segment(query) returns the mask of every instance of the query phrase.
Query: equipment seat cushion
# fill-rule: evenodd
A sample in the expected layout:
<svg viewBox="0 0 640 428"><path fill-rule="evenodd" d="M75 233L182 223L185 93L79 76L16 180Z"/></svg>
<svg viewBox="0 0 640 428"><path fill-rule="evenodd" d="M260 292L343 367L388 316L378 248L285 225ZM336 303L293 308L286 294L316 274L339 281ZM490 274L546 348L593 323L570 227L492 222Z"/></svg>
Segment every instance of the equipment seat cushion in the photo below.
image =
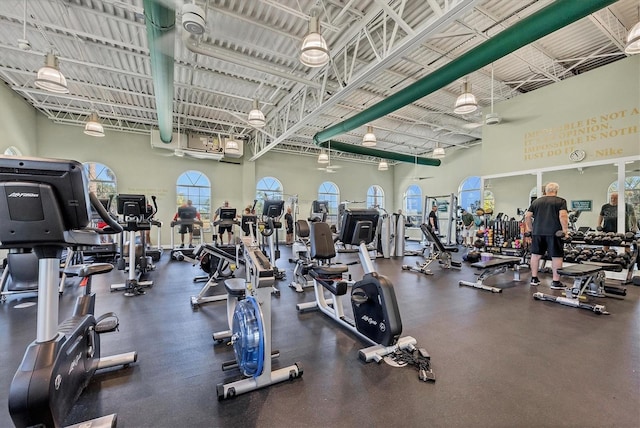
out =
<svg viewBox="0 0 640 428"><path fill-rule="evenodd" d="M505 257L503 258L494 258L490 260L478 262L471 264L472 267L483 269L494 267L505 266L510 266L518 263L522 260L517 257Z"/></svg>
<svg viewBox="0 0 640 428"><path fill-rule="evenodd" d="M563 276L576 277L594 274L595 273L603 269L603 267L590 264L574 264L576 265L568 266L564 267L558 270L558 273Z"/></svg>
<svg viewBox="0 0 640 428"><path fill-rule="evenodd" d="M241 297L245 295L246 286L245 285L245 280L240 278L231 278L224 281L225 288L229 296L237 297Z"/></svg>
<svg viewBox="0 0 640 428"><path fill-rule="evenodd" d="M348 266L344 265L334 265L330 266L315 266L310 269L315 272L321 277L325 277L329 278L334 277L341 277L343 272L344 273L348 271Z"/></svg>

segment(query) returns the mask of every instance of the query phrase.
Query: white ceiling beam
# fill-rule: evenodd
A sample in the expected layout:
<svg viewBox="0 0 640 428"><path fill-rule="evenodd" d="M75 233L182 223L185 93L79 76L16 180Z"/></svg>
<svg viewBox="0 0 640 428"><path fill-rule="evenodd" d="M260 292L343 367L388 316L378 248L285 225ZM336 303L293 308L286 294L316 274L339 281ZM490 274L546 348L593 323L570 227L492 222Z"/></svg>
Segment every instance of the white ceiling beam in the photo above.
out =
<svg viewBox="0 0 640 428"><path fill-rule="evenodd" d="M263 149L256 153L250 158L251 162L256 160L278 144L297 132L298 129L306 123L322 114L326 109L335 105L359 88L365 83L373 79L380 71L389 67L404 55L412 49L423 42L430 34L440 32L451 22L458 17L474 7L478 0L464 0L457 2L452 2L451 7L443 13L443 15L427 22L421 27L416 30L414 37L408 37L398 44L395 49L379 62L373 63L364 69L350 82L344 87L339 90L318 108L306 116L304 120L289 128L286 132L279 136Z"/></svg>

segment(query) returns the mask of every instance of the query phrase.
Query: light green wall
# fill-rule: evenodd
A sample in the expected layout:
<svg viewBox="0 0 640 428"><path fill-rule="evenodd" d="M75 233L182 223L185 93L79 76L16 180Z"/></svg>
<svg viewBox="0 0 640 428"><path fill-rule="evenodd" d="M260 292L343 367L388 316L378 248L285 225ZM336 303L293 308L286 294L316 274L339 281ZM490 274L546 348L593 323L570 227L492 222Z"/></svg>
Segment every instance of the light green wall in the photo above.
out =
<svg viewBox="0 0 640 428"><path fill-rule="evenodd" d="M317 198L319 185L327 180L336 184L340 192L340 200L350 200L365 201L368 188L375 183L382 187L385 195L385 204L387 209L392 209L395 196L394 180L392 171L381 172L377 170L377 165L369 165L345 161L337 159L332 161L332 165L341 166L335 174L317 170L318 164L315 156L307 156L270 152L258 160L256 167L256 181L266 176L271 176L279 179L283 185L285 195L298 195L300 216L306 218L310 212L311 202Z"/></svg>
<svg viewBox="0 0 640 428"><path fill-rule="evenodd" d="M504 119L499 125L483 126L482 175L541 168L569 164L569 154L576 149L583 149L587 155L585 162L640 155L640 55L635 55L589 72L494 105L495 110Z"/></svg>
<svg viewBox="0 0 640 428"><path fill-rule="evenodd" d="M19 149L24 156L36 156L36 142L38 138L37 128L34 124L39 113L34 109L24 100L4 84L0 84L0 130L0 154L4 152L8 147L13 146Z"/></svg>
<svg viewBox="0 0 640 428"><path fill-rule="evenodd" d="M150 147L150 137L111 131L103 138L95 138L84 135L80 126L67 126L54 124L5 87L0 87L0 120L4 131L0 136L0 141L5 147L11 143L28 155L75 159L82 162L93 161L104 163L114 171L118 180L118 191L122 193L141 193L158 196L158 218L166 222L162 243L170 242L168 224L176 209L175 183L178 176L186 170L202 171L212 183L212 208L218 207L225 199L239 209L254 200L256 181L266 176L274 176L282 182L286 196L298 194L301 217L307 217L312 199L316 199L318 186L324 181L332 181L340 188L340 200L365 200L368 187L376 183L384 189L387 211L394 212L403 207L403 195L408 185L417 184L425 196L444 195L458 192L459 185L466 177L494 172L516 172L532 166L514 158L513 145L521 156L523 142L522 135L533 125L509 120L524 112L541 117L550 117L564 124L586 115L589 106L566 106L571 91L580 94L613 94L618 99L613 103L601 101L599 109L610 110L612 106L631 105L640 98L640 91L629 91L629 80L637 80L640 57L634 57L496 105L496 109L506 118L505 123L491 127L484 126L484 143L468 148L449 148L440 168L401 163L384 172L377 171L376 165L359 164L336 159L332 163L344 166L334 174L318 171L315 156L309 156L269 152L256 162L243 162L239 165L220 162L161 156L171 152ZM581 175L577 169L543 174L543 181L557 181L560 185L560 195L568 200L581 199L593 200L594 212L581 215L580 224L595 226L599 206L605 202L608 187L616 178L613 166L586 167ZM535 186L535 176L528 173L515 177L488 180L496 199L496 211L515 217L516 208L526 208L531 188ZM619 140L625 155L640 153L640 134L631 134L631 143ZM556 159L548 159L538 167L568 164L562 155ZM414 181L415 176L432 178ZM582 113L573 113L572 108L582 109Z"/></svg>

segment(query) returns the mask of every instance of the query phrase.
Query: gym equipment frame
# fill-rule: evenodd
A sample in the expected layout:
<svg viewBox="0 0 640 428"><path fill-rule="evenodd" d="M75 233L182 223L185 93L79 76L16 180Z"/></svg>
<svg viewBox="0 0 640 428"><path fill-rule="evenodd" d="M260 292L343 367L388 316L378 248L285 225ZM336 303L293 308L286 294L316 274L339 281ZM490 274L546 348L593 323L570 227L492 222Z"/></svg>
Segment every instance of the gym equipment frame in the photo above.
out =
<svg viewBox="0 0 640 428"><path fill-rule="evenodd" d="M603 314L608 315L605 305L589 303L583 301L588 290L590 290L591 284L599 282L598 276L602 275L604 267L591 264L578 264L559 268L558 273L562 276L566 276L573 279L573 285L565 288L564 296L558 296L537 292L533 294L533 299L538 300L549 301L576 308L589 310L599 315Z"/></svg>
<svg viewBox="0 0 640 428"><path fill-rule="evenodd" d="M426 240L431 243L431 250L429 254L422 263L417 262L415 267L408 265L402 265L402 270L408 270L421 273L428 275L433 275L433 272L428 267L437 260L443 269L449 269L453 268L460 269L462 265L461 262L452 260L452 252L458 252L458 249L456 245L446 246L442 243L429 224L422 224L420 228Z"/></svg>
<svg viewBox="0 0 640 428"><path fill-rule="evenodd" d="M513 269L514 273L513 281L520 281L520 265L522 261L521 257L501 256L495 256L491 260L478 262L471 264L472 267L482 269L482 271L475 282L466 281L462 280L458 282L461 287L462 285L477 288L495 293L501 293L502 289L497 287L485 285L484 282L489 277L504 273L509 269Z"/></svg>
<svg viewBox="0 0 640 428"><path fill-rule="evenodd" d="M243 243L247 276L246 283L246 298L238 303L233 314L233 334L231 338L236 360L231 362L223 363L223 370L238 367L246 378L234 382L217 384L217 392L218 400L229 398L277 383L301 377L303 373L302 365L298 363L272 371L271 316L271 294L275 279L273 269L268 259L260 250L256 242L250 237L243 237Z"/></svg>

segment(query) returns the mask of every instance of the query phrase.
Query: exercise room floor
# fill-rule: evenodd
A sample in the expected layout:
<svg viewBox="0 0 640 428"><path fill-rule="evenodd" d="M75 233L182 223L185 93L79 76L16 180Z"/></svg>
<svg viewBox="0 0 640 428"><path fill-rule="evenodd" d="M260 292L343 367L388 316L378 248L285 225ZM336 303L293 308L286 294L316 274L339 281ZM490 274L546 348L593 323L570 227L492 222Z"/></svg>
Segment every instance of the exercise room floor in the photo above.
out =
<svg viewBox="0 0 640 428"><path fill-rule="evenodd" d="M126 298L119 292L109 293L109 283L122 282L125 274L118 270L94 279L94 290L98 293L96 314L115 310L121 319L120 331L101 335L102 356L137 350L139 361L130 368L97 375L79 400L66 422L70 424L116 411L119 427L430 427L640 427L640 288L629 284L626 299L599 299L611 314L607 316L533 299L527 271L516 284L510 271L488 281L505 288L501 295L458 285L458 279L474 280L475 270L464 263L462 270L443 270L434 264L432 277L400 270L403 263L414 264L418 256L375 261L376 268L393 282L403 320L403 335L413 336L431 354L436 383L420 382L416 369L361 362L357 354L363 343L319 312L297 314L296 303L313 300L312 288L300 294L288 286L293 265L288 263L289 249L285 248L277 266L287 269L287 279L279 282L280 297L272 297L273 321L273 347L281 352L273 367L284 367L299 361L305 370L302 377L218 403L215 384L239 378L238 370L221 371L221 362L234 359L232 346L214 345L211 332L226 329L225 302L213 303L193 312L189 297L198 293L203 284L191 282L194 276L204 274L198 266L169 260L167 251L150 276L155 283L145 296ZM36 331L36 305L20 308L24 303L37 301L34 295L11 296L0 307L0 399L0 427L12 426L6 403L11 379ZM68 315L79 289L71 279L61 299L60 319ZM550 275L541 275L540 291L549 292ZM349 267L355 280L362 274L360 264ZM343 254L341 261L355 260L356 254ZM225 292L221 284L215 293Z"/></svg>

